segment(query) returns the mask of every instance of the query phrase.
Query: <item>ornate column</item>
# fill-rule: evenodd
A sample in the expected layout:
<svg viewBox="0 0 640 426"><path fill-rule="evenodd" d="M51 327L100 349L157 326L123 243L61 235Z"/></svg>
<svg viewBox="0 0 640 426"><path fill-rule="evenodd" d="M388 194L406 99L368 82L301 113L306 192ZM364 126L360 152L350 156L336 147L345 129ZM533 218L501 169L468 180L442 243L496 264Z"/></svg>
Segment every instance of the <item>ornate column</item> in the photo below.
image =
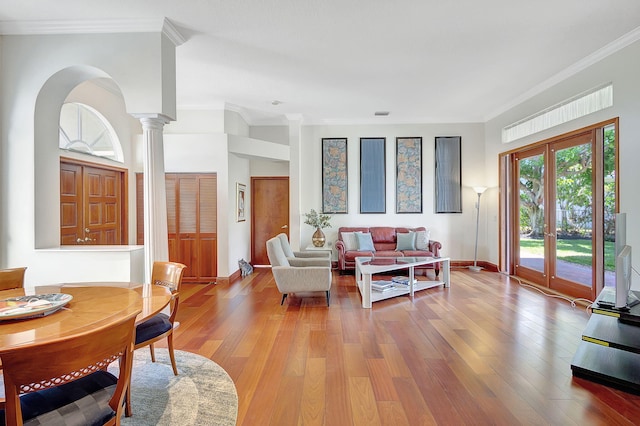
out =
<svg viewBox="0 0 640 426"><path fill-rule="evenodd" d="M150 284L153 261L169 261L168 246L168 235L165 178L163 139L163 126L171 120L159 114L138 115L142 125L143 133L143 162L144 182L143 186L144 200L144 247L145 284Z"/></svg>

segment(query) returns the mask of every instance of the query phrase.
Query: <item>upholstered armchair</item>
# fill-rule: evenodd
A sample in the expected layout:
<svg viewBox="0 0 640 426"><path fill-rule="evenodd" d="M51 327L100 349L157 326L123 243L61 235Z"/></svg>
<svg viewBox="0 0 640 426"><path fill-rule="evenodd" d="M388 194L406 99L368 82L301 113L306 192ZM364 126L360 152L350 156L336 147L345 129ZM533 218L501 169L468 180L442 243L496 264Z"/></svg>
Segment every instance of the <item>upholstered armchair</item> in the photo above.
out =
<svg viewBox="0 0 640 426"><path fill-rule="evenodd" d="M285 233L281 233L276 236L279 238L285 255L290 262L293 260L294 266L305 266L305 259L323 259L327 261L330 266L331 262L331 253L326 251L293 251L290 245L287 235ZM302 259L302 263L297 261Z"/></svg>
<svg viewBox="0 0 640 426"><path fill-rule="evenodd" d="M295 266L291 263L296 261L296 257L288 258L285 254L280 237L277 236L270 239L266 242L267 253L272 267L272 272L278 289L283 295L281 302L282 305L288 294L291 293L317 291L324 291L326 295L327 304L329 307L330 293L332 279L330 263L330 259L322 258L314 258L298 259L300 266Z"/></svg>

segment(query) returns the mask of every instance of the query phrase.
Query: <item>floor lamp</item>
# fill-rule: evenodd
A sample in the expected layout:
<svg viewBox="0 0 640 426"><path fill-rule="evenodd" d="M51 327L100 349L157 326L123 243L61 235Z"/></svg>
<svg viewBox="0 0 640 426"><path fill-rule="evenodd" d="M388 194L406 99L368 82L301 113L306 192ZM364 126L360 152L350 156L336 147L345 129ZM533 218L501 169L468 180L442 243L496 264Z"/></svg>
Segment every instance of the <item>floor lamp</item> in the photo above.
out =
<svg viewBox="0 0 640 426"><path fill-rule="evenodd" d="M480 199L483 192L488 188L484 187L472 187L477 194L477 198L476 209L477 212L476 217L476 228L475 245L474 258L474 262L473 266L469 266L469 269L474 272L478 272L483 268L477 266L477 259L478 241L479 221L480 203Z"/></svg>

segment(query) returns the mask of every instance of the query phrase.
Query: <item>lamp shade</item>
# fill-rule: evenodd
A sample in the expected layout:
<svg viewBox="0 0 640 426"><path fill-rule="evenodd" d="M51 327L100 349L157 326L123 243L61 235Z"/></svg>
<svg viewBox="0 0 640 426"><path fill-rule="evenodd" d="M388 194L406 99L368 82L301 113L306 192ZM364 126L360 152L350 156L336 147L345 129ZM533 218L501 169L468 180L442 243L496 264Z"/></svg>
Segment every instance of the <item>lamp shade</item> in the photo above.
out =
<svg viewBox="0 0 640 426"><path fill-rule="evenodd" d="M481 195L487 189L486 187L478 186L474 186L473 188L475 192L479 195Z"/></svg>

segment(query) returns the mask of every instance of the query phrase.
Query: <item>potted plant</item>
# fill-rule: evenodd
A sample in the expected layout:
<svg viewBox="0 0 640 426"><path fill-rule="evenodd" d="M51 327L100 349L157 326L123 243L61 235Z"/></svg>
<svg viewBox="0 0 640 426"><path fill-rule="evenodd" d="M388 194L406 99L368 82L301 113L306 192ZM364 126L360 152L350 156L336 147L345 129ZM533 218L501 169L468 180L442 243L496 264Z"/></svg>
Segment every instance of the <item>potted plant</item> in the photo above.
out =
<svg viewBox="0 0 640 426"><path fill-rule="evenodd" d="M322 229L329 227L331 227L330 220L331 216L326 214L320 214L313 209L311 209L309 213L304 214L306 218L304 223L317 228L312 237L312 242L315 247L323 247L326 241L326 239Z"/></svg>

